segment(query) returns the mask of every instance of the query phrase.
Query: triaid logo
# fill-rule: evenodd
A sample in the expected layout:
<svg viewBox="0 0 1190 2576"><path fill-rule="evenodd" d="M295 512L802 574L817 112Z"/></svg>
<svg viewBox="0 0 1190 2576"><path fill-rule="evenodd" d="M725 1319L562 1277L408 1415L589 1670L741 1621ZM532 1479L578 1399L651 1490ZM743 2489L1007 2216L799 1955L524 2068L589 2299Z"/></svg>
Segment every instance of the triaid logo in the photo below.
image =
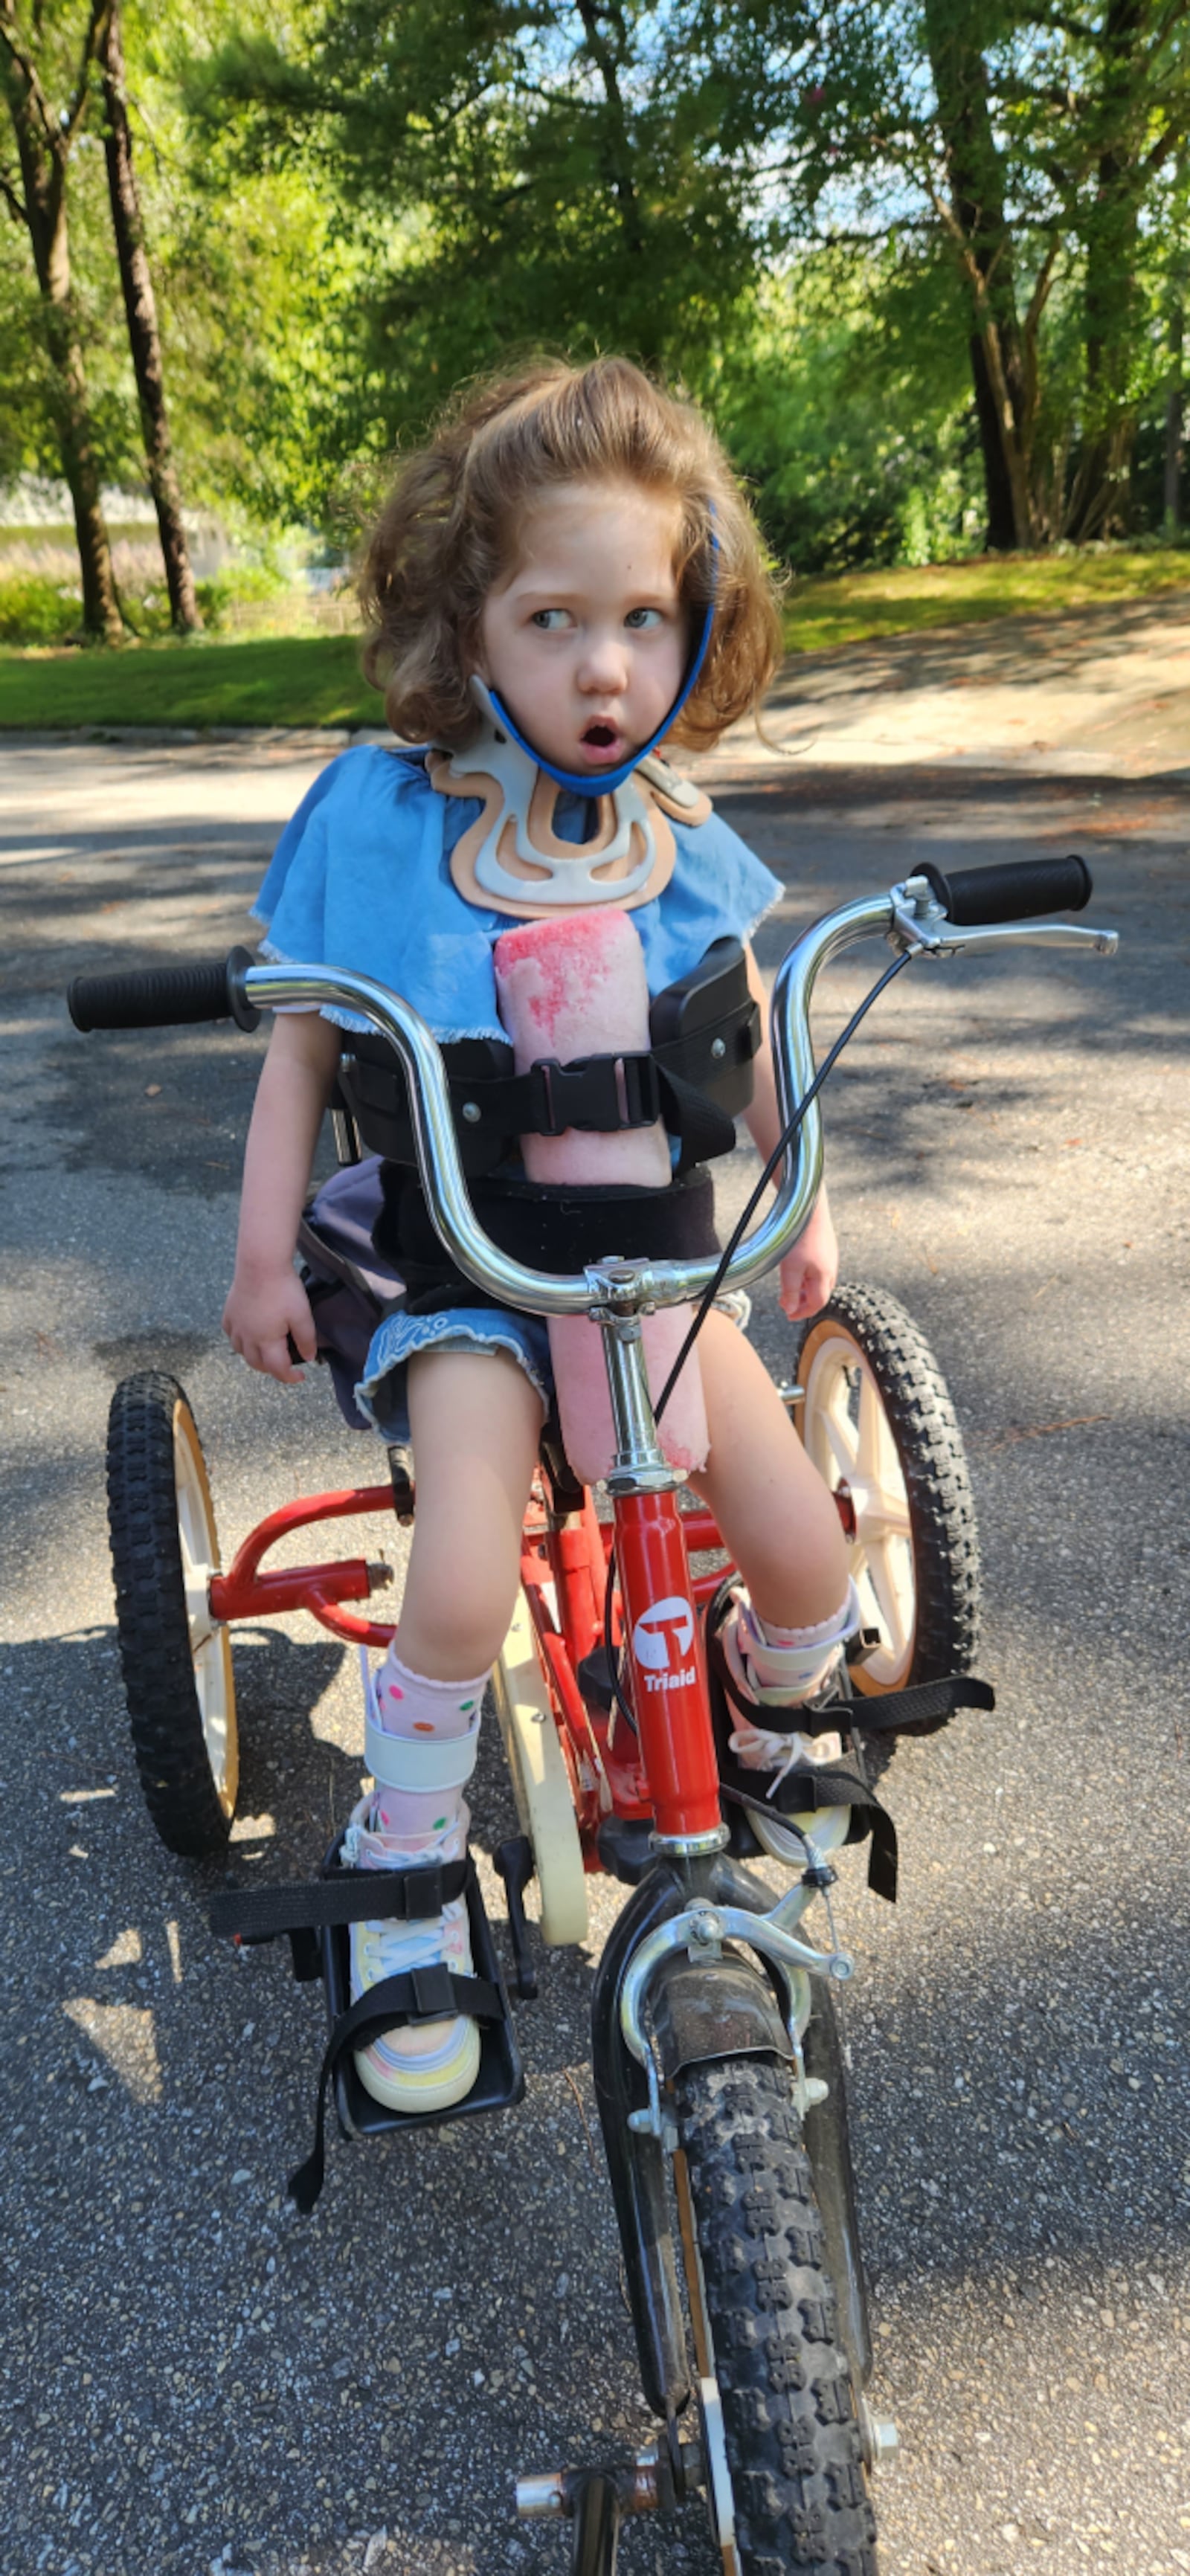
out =
<svg viewBox="0 0 1190 2576"><path fill-rule="evenodd" d="M651 1605L635 1623L632 1639L633 1651L637 1664L645 1668L647 1690L652 1692L675 1689L696 1682L696 1666L684 1664L693 1644L694 1622L690 1602L679 1596L672 1596Z"/></svg>

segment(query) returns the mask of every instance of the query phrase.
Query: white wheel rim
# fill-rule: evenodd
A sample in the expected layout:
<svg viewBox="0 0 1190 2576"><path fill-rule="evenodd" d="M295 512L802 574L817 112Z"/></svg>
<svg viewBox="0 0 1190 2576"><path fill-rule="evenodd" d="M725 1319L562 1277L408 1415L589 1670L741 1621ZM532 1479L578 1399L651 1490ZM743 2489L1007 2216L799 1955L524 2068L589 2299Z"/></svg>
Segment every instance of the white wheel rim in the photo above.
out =
<svg viewBox="0 0 1190 2576"><path fill-rule="evenodd" d="M204 1476L179 1408L174 1417L174 1474L179 1540L193 1673L205 1748L215 1791L226 1812L235 1807L236 1767L232 1686L226 1630L210 1618L208 1585L219 1568L217 1543Z"/></svg>
<svg viewBox="0 0 1190 2576"><path fill-rule="evenodd" d="M492 1683L520 1821L533 1845L541 1908L541 1933L547 1943L560 1945L584 1942L588 1931L588 1906L582 1850L568 1774L548 1694L539 1665L529 1608L521 1591Z"/></svg>
<svg viewBox="0 0 1190 2576"><path fill-rule="evenodd" d="M872 1371L860 1346L841 1330L824 1336L802 1374L805 1391L801 1426L807 1451L832 1491L846 1487L855 1517L855 1535L849 1539L849 1568L856 1585L865 1625L878 1625L884 1641L860 1668L863 1683L890 1690L903 1681L912 1663L916 1621L916 1592L908 1495L889 1418Z"/></svg>

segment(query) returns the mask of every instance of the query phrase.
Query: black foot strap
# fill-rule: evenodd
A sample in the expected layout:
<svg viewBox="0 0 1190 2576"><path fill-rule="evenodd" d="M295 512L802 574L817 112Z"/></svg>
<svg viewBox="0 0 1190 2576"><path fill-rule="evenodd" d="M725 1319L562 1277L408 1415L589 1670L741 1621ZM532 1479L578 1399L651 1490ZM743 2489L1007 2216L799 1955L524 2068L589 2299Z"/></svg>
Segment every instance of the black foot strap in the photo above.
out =
<svg viewBox="0 0 1190 2576"><path fill-rule="evenodd" d="M372 1919L412 1921L433 1920L464 1892L469 1864L465 1860L382 1872L336 1869L334 1874L312 1882L227 1889L213 1900L209 1917L213 1933L252 1945L300 1930L317 1931Z"/></svg>
<svg viewBox="0 0 1190 2576"><path fill-rule="evenodd" d="M741 1691L727 1661L719 1626L711 1628L708 1620L708 1649L712 1671L730 1704L746 1722L776 1733L800 1733L810 1738L825 1733L859 1730L871 1733L933 1733L959 1708L968 1707L989 1711L995 1708L995 1692L989 1684L970 1676L949 1676L897 1691L866 1696L852 1690L846 1700L770 1706L758 1703Z"/></svg>
<svg viewBox="0 0 1190 2576"><path fill-rule="evenodd" d="M229 1937L242 1946L257 1946L287 1934L290 1941L294 1974L299 1982L314 1982L323 1973L317 1933L367 1920L432 1921L465 1890L468 1861L450 1862L388 1872L336 1870L315 1882L226 1889L212 1903L209 1920L216 1937Z"/></svg>
<svg viewBox="0 0 1190 2576"><path fill-rule="evenodd" d="M395 2027L462 2016L481 2022L503 2022L506 2010L498 1987L484 1978L464 1977L438 1963L384 1979L369 1989L334 2024L319 2075L314 2146L308 2160L289 2177L287 2192L303 2215L312 2212L323 2186L325 2161L325 2119L328 2090L337 2062L347 2048L354 2048Z"/></svg>
<svg viewBox="0 0 1190 2576"><path fill-rule="evenodd" d="M941 1728L958 1708L972 1708L988 1711L995 1709L995 1692L989 1684L968 1675L931 1681L894 1692L867 1696L856 1692L848 1707L849 1724L863 1732L931 1734Z"/></svg>

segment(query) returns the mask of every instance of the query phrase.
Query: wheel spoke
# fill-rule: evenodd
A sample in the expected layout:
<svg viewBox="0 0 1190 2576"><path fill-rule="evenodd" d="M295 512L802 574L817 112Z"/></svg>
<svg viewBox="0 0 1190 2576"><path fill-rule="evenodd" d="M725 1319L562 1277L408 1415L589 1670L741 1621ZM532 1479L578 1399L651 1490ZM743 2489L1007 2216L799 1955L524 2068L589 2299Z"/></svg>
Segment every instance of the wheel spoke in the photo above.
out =
<svg viewBox="0 0 1190 2576"><path fill-rule="evenodd" d="M866 1365L861 1372L857 1445L857 1465L859 1473L875 1487L903 1485L894 1441L883 1402L871 1371Z"/></svg>
<svg viewBox="0 0 1190 2576"><path fill-rule="evenodd" d="M876 1545L868 1550L867 1571L878 1604L881 1623L889 1640L894 1661L898 1662L903 1658L911 1639L913 1619L913 1592L911 1566L906 1586L903 1572L900 1581L891 1559L892 1545Z"/></svg>
<svg viewBox="0 0 1190 2576"><path fill-rule="evenodd" d="M845 1416L841 1419L833 1407L822 1414L821 1427L828 1450L842 1480L850 1483L856 1471L857 1460L854 1427Z"/></svg>

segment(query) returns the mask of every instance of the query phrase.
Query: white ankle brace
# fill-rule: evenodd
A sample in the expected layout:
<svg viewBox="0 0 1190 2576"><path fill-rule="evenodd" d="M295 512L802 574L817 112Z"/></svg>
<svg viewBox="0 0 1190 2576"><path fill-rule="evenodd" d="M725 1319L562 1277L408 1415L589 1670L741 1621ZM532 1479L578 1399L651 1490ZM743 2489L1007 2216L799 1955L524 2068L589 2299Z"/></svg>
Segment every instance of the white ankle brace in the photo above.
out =
<svg viewBox="0 0 1190 2576"><path fill-rule="evenodd" d="M388 1734L368 1717L365 1722L365 1762L379 1789L394 1789L417 1794L462 1787L471 1778L478 1758L479 1720L478 1715L466 1734L454 1738L404 1737Z"/></svg>
<svg viewBox="0 0 1190 2576"><path fill-rule="evenodd" d="M463 1787L476 1766L481 1712L478 1703L467 1731L455 1735L400 1734L386 1730L379 1722L377 1695L378 1678L368 1666L366 1655L361 1655L365 1688L365 1762L378 1787L420 1794ZM482 1701L483 1682L476 1686L477 1703Z"/></svg>
<svg viewBox="0 0 1190 2576"><path fill-rule="evenodd" d="M823 1623L802 1629L773 1629L759 1619L746 1593L737 1594L735 1618L724 1626L723 1639L729 1667L743 1691L760 1706L794 1708L804 1705L821 1689L838 1667L847 1638L860 1629L862 1614L854 1583L849 1580L846 1598L839 1611Z"/></svg>

